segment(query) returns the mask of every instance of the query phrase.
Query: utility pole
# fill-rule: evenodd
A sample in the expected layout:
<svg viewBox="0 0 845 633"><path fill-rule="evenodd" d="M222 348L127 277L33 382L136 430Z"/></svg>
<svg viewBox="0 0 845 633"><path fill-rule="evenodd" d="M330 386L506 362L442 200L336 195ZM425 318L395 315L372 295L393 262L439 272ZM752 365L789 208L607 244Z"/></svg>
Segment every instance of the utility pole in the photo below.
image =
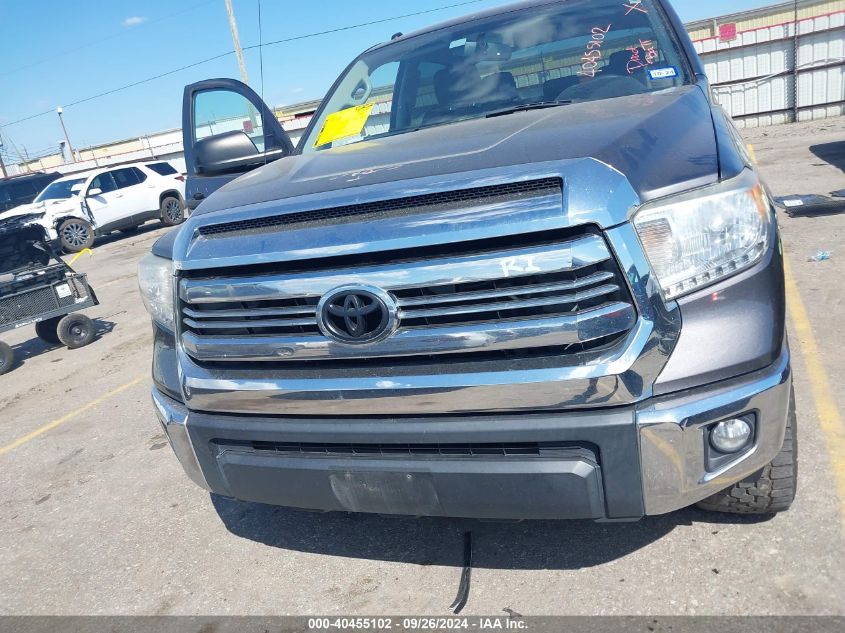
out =
<svg viewBox="0 0 845 633"><path fill-rule="evenodd" d="M242 82L248 85L249 83L246 66L244 61L242 48L240 43L237 25L232 4L232 0L225 0L226 8L234 45L235 52L238 63L241 78Z"/></svg>
<svg viewBox="0 0 845 633"><path fill-rule="evenodd" d="M0 137L0 170L2 170L2 174L3 178L9 178L7 173L5 164L3 160L2 154L4 145L3 144L2 137Z"/></svg>
<svg viewBox="0 0 845 633"><path fill-rule="evenodd" d="M62 107L57 107L57 112L61 125L64 135L70 154L72 163L75 163L76 161L73 148L71 143L62 117L63 111Z"/></svg>
<svg viewBox="0 0 845 633"><path fill-rule="evenodd" d="M26 167L27 171L27 172L31 173L32 171L28 154L25 146L21 146Z"/></svg>

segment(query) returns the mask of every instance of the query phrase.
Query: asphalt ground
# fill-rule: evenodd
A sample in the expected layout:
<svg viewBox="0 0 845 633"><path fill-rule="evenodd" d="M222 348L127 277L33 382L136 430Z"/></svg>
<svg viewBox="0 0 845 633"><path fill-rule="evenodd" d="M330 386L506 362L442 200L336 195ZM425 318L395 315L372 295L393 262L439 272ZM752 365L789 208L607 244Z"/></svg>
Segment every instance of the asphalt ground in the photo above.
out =
<svg viewBox="0 0 845 633"><path fill-rule="evenodd" d="M73 351L43 344L30 328L4 335L22 361L0 384L0 614L369 614L447 614L461 576L464 530L474 534L474 567L471 592L464 614L505 614L505 608L526 615L845 614L845 432L838 406L843 400L843 288L845 284L845 214L807 218L780 217L787 259L790 320L799 419L800 490L792 511L775 517L747 518L686 510L625 525L570 522L481 523L438 519L406 520L360 515L310 513L218 499L193 485L181 470L155 420L149 400L150 326L135 286L135 264L164 230L152 223L137 234L100 240L92 255L81 258L75 267L88 274L102 304L88 311L101 333L91 346ZM775 194L822 193L845 188L845 118L751 131L746 135ZM828 262L807 261L820 249L833 253Z"/></svg>

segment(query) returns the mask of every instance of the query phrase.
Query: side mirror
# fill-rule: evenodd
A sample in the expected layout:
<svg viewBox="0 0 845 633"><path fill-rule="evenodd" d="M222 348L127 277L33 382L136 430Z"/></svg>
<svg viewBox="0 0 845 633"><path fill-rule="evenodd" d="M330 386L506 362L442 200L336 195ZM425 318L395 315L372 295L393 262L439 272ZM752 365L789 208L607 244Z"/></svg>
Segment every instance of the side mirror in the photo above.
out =
<svg viewBox="0 0 845 633"><path fill-rule="evenodd" d="M74 184L71 188L71 193L75 195L79 194L83 189L83 183L76 183L78 184Z"/></svg>
<svg viewBox="0 0 845 633"><path fill-rule="evenodd" d="M195 143L194 149L197 172L206 175L222 174L239 172L246 168L269 162L285 155L284 150L272 150L265 152L260 152L247 134L242 131L230 131L201 139Z"/></svg>
<svg viewBox="0 0 845 633"><path fill-rule="evenodd" d="M92 188L88 190L87 197L93 197L102 194L102 190L99 188Z"/></svg>

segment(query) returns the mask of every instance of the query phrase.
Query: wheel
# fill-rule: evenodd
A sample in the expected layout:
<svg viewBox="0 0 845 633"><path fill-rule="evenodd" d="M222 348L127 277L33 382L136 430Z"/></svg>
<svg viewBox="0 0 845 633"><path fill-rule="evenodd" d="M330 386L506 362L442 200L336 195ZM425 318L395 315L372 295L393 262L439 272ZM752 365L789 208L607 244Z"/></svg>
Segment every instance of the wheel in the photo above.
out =
<svg viewBox="0 0 845 633"><path fill-rule="evenodd" d="M11 370L11 369L14 364L14 351L7 343L0 342L0 375L4 374Z"/></svg>
<svg viewBox="0 0 845 633"><path fill-rule="evenodd" d="M796 494L798 469L797 458L798 450L797 423L794 390L790 393L790 400L786 432L783 447L775 459L761 470L727 489L712 496L697 505L704 510L746 514L772 514L789 510Z"/></svg>
<svg viewBox="0 0 845 633"><path fill-rule="evenodd" d="M95 335L95 329L93 321L88 317L82 314L76 313L64 316L58 323L57 335L61 343L70 349L74 349L82 347L91 343Z"/></svg>
<svg viewBox="0 0 845 633"><path fill-rule="evenodd" d="M181 224L184 220L184 206L182 202L178 197L168 196L162 200L160 208L161 214L161 222L166 226L175 226Z"/></svg>
<svg viewBox="0 0 845 633"><path fill-rule="evenodd" d="M36 323L35 328L37 336L44 341L51 344L58 344L61 342L58 335L58 325L62 317L56 317Z"/></svg>
<svg viewBox="0 0 845 633"><path fill-rule="evenodd" d="M84 220L76 218L69 218L61 223L58 230L59 235L63 249L68 252L78 252L93 245L95 237L95 233L91 224Z"/></svg>

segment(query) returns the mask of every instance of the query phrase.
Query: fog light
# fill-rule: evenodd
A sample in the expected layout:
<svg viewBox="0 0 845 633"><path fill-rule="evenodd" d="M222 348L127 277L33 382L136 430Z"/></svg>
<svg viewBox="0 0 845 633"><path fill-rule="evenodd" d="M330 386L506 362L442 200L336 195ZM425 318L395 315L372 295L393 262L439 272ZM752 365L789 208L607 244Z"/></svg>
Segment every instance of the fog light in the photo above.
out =
<svg viewBox="0 0 845 633"><path fill-rule="evenodd" d="M747 446L752 436L752 427L745 419L731 419L720 422L712 429L710 435L710 442L715 449L723 453L735 453Z"/></svg>

